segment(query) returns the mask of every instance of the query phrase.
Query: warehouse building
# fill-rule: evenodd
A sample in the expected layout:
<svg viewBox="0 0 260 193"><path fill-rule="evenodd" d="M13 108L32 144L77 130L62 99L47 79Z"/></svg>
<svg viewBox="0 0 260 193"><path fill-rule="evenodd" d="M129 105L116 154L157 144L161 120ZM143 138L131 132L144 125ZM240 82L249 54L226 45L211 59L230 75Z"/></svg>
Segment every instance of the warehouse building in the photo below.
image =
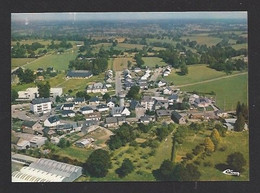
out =
<svg viewBox="0 0 260 193"><path fill-rule="evenodd" d="M29 167L23 167L20 171L16 171L12 173L12 182L72 182L82 175L82 167L76 166L69 164L64 163L55 161L49 159L41 158L30 164Z"/></svg>

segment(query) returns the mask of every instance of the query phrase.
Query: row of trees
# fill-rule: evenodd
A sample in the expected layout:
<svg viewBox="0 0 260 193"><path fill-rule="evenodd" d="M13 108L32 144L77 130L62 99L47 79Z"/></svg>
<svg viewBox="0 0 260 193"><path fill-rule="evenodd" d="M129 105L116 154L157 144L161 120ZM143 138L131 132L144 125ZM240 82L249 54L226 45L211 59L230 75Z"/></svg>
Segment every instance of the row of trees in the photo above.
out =
<svg viewBox="0 0 260 193"><path fill-rule="evenodd" d="M21 67L19 68L13 73L16 74L19 78L20 83L29 83L34 82L34 81L36 77L36 76L32 70L28 69L23 70Z"/></svg>
<svg viewBox="0 0 260 193"><path fill-rule="evenodd" d="M237 119L234 126L234 130L237 131L243 131L245 126L245 123L248 123L248 108L243 102L241 105L239 101L237 104L236 111L236 113Z"/></svg>
<svg viewBox="0 0 260 193"><path fill-rule="evenodd" d="M11 57L14 58L28 58L26 57L32 58L36 57L36 55L35 51L40 48L44 48L46 47L38 42L33 42L31 45L27 44L22 44L21 46L20 42L17 42L16 45L13 46L11 50ZM39 53L43 54L47 52L48 51L44 52L42 51Z"/></svg>

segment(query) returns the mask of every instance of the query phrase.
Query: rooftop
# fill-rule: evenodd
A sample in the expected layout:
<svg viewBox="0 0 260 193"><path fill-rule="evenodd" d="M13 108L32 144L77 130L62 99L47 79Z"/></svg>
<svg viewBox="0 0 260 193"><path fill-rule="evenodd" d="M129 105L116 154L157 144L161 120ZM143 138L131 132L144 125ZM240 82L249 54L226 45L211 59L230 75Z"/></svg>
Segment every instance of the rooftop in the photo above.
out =
<svg viewBox="0 0 260 193"><path fill-rule="evenodd" d="M31 101L31 102L33 105L38 104L47 103L52 101L48 98L36 98Z"/></svg>

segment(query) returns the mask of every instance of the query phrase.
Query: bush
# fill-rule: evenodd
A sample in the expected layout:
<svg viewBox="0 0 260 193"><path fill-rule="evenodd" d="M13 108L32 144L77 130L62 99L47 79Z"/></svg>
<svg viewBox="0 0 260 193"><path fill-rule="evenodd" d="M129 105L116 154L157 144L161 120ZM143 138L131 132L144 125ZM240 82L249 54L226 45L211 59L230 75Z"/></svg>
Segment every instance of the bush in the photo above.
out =
<svg viewBox="0 0 260 193"><path fill-rule="evenodd" d="M195 156L191 153L187 153L186 156L188 160L192 160L194 157Z"/></svg>
<svg viewBox="0 0 260 193"><path fill-rule="evenodd" d="M197 160L196 161L195 159L194 164L199 165L201 164L201 161Z"/></svg>
<svg viewBox="0 0 260 193"><path fill-rule="evenodd" d="M222 152L226 151L227 147L225 146L223 146L219 148L219 151L223 151Z"/></svg>
<svg viewBox="0 0 260 193"><path fill-rule="evenodd" d="M204 162L203 165L206 167L212 167L213 165L214 164L210 161L206 161L208 162Z"/></svg>

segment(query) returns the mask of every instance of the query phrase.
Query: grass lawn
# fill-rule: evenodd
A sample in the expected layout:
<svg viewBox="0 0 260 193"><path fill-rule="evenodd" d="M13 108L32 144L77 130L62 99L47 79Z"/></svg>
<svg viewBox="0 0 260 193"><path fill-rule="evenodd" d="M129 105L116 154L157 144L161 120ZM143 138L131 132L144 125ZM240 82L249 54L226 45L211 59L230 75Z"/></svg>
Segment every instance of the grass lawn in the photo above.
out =
<svg viewBox="0 0 260 193"><path fill-rule="evenodd" d="M113 66L114 58L109 58L108 63L108 69L113 70Z"/></svg>
<svg viewBox="0 0 260 193"><path fill-rule="evenodd" d="M59 54L47 55L43 56L32 62L26 65L25 66L25 67L30 69L35 70L40 67L44 69L47 69L47 67L54 67L55 70L65 70L68 68L69 62L70 61L75 59L77 55L77 53L75 52L70 52L57 55Z"/></svg>
<svg viewBox="0 0 260 193"><path fill-rule="evenodd" d="M113 70L116 71L121 71L127 68L127 63L128 61L132 62L133 65L134 61L133 63L133 58L114 58L113 65Z"/></svg>
<svg viewBox="0 0 260 193"><path fill-rule="evenodd" d="M216 94L216 102L217 106L221 108L223 110L235 110L237 102L239 101L242 103L248 103L248 74L243 74L237 76L223 79L210 82L206 83L199 84L191 86L184 87L180 88L185 91L209 92L214 91Z"/></svg>
<svg viewBox="0 0 260 193"><path fill-rule="evenodd" d="M156 66L157 63L159 66L165 66L167 65L161 58L157 57L142 57L143 61L144 61L144 65L152 68Z"/></svg>
<svg viewBox="0 0 260 193"><path fill-rule="evenodd" d="M204 167L203 164L199 167L201 174L200 180L205 181L237 181L248 181L249 179L249 136L248 132L228 132L226 137L222 138L221 137L220 147L225 146L228 148L223 152L218 150L211 155L210 157L206 157L204 161L209 161L213 163L213 167ZM240 177L224 175L221 171L215 168L214 169L215 164L225 164L228 155L235 152L241 152L246 160L247 164L244 168L246 170L241 173Z"/></svg>
<svg viewBox="0 0 260 193"><path fill-rule="evenodd" d="M11 58L11 68L14 69L14 68L22 66L26 64L27 63L29 63L35 60L35 58Z"/></svg>
<svg viewBox="0 0 260 193"><path fill-rule="evenodd" d="M72 159L76 159L82 162L85 162L89 156L93 151L93 150L82 148L81 148L74 146L70 146L70 147L59 149L56 154L62 156L66 156L71 158Z"/></svg>
<svg viewBox="0 0 260 193"><path fill-rule="evenodd" d="M165 80L170 81L174 81L172 82L176 85L179 85L193 83L211 79L214 78L225 76L226 76L226 73L221 71L217 71L208 67L204 64L197 64L195 65L189 65L188 68L188 74L183 76L179 75L173 70L172 70L171 74L167 77L165 77Z"/></svg>
<svg viewBox="0 0 260 193"><path fill-rule="evenodd" d="M16 90L18 92L19 91L23 91L30 87L36 87L36 84L34 83L27 83L29 84L24 84L18 85L20 84L16 85L12 85L12 89Z"/></svg>
<svg viewBox="0 0 260 193"><path fill-rule="evenodd" d="M207 46L211 46L215 45L221 41L223 39L215 37L210 37L206 35L208 34L203 34L202 36L201 34L195 35L195 34L191 36L185 36L180 38L183 40L190 39L190 41L197 41L197 44L202 44L200 45L206 44Z"/></svg>
<svg viewBox="0 0 260 193"><path fill-rule="evenodd" d="M117 48L121 49L119 48L124 49L126 50L127 49L133 49L138 48L136 49L141 49L146 45L134 44L120 43L115 47L119 47Z"/></svg>
<svg viewBox="0 0 260 193"><path fill-rule="evenodd" d="M236 49L234 50L244 49L248 49L248 44L246 43L242 43L244 44L238 44L232 45L232 48Z"/></svg>

